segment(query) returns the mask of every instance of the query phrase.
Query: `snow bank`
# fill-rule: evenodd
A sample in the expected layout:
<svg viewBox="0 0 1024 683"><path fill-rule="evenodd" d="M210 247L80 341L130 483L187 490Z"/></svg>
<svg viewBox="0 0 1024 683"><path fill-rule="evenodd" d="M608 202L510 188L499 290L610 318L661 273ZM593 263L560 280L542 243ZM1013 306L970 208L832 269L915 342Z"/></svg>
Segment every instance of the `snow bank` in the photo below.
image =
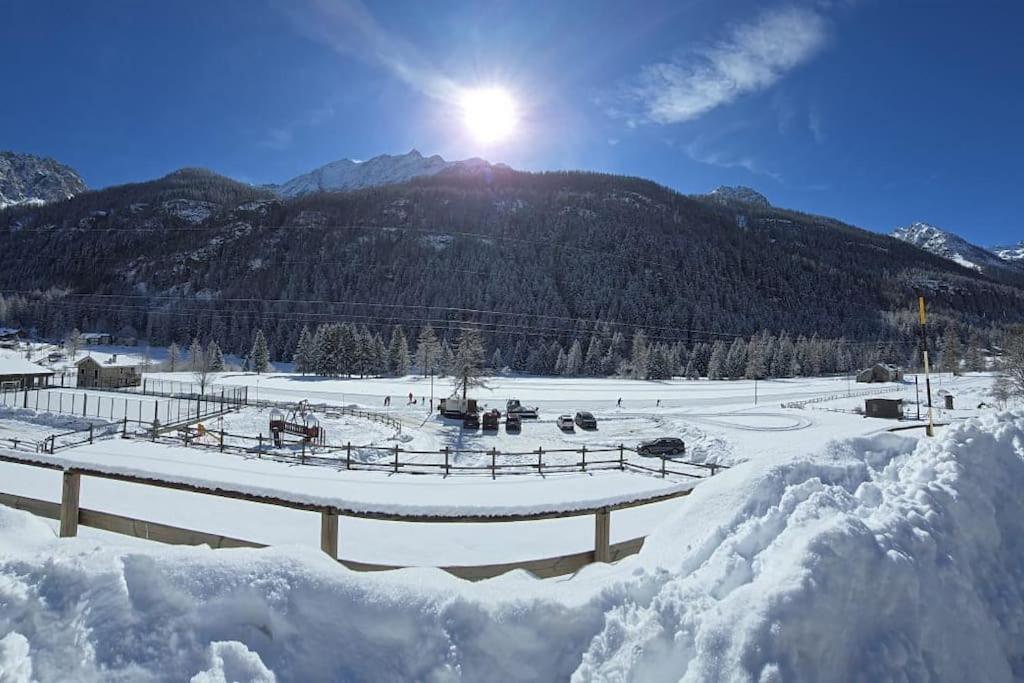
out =
<svg viewBox="0 0 1024 683"><path fill-rule="evenodd" d="M98 546L86 539L58 540L43 522L0 506L0 670L20 680L221 680L568 680L1008 680L1024 677L1024 440L1024 414L1005 414L969 421L928 442L887 435L836 443L815 454L755 459L701 484L683 507L652 534L640 555L611 567L591 566L569 581L536 581L517 573L478 584L466 584L436 570L418 569L373 575L348 572L314 550L291 546L256 550L155 549L147 552Z"/></svg>

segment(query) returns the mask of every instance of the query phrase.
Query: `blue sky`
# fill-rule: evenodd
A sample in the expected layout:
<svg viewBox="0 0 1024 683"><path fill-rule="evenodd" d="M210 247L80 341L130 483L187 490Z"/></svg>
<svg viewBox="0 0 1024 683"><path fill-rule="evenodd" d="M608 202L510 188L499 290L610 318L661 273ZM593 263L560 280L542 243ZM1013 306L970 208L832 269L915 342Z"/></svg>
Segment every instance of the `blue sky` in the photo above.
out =
<svg viewBox="0 0 1024 683"><path fill-rule="evenodd" d="M150 178L183 166L202 166L250 182L279 182L329 161L419 150L452 158L479 156L529 170L580 168L647 177L685 192L704 192L720 184L747 184L765 193L774 204L828 215L883 232L914 220L926 220L985 245L1024 239L1018 208L1024 152L1024 42L1019 38L1024 2L858 1L745 2L722 0L599 3L522 0L518 2L268 0L175 2L14 0L0 4L0 53L5 103L0 108L0 148L52 156L77 168L92 188ZM517 132L502 143L485 145L466 134L453 91L492 83L511 91L521 112Z"/></svg>

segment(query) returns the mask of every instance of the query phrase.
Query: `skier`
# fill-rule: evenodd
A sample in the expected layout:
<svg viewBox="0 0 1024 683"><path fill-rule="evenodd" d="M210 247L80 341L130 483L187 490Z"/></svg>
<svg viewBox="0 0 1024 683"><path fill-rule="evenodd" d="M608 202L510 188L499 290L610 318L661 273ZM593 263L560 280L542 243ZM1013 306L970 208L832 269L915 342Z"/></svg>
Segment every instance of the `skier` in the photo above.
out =
<svg viewBox="0 0 1024 683"><path fill-rule="evenodd" d="M656 407L660 407L660 400L659 398L656 402Z"/></svg>
<svg viewBox="0 0 1024 683"><path fill-rule="evenodd" d="M409 392L408 397L408 404L412 404L414 401L413 393L411 392Z"/></svg>
<svg viewBox="0 0 1024 683"><path fill-rule="evenodd" d="M617 403L617 407L621 407L622 403L622 401L621 397L619 397Z"/></svg>

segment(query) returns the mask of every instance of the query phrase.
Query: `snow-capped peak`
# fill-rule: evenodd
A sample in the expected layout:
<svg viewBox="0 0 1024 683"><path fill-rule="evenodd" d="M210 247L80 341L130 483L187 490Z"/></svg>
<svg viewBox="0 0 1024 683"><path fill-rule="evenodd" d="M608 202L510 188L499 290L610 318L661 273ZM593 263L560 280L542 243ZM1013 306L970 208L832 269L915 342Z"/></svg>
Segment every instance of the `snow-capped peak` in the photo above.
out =
<svg viewBox="0 0 1024 683"><path fill-rule="evenodd" d="M341 159L289 180L274 189L283 196L294 197L318 192L350 190L404 182L416 177L433 175L447 169L458 168L473 170L492 167L486 160L476 158L450 162L437 155L425 157L415 148L403 155L383 154L364 161Z"/></svg>
<svg viewBox="0 0 1024 683"><path fill-rule="evenodd" d="M1012 245L992 247L991 251L998 257L1006 262L1015 263L1020 263L1024 262L1024 240Z"/></svg>
<svg viewBox="0 0 1024 683"><path fill-rule="evenodd" d="M891 236L947 259L954 261L960 265L980 272L990 268L1006 267L1007 263L995 254L983 248L970 243L955 234L924 222L919 221L907 226L894 229Z"/></svg>
<svg viewBox="0 0 1024 683"><path fill-rule="evenodd" d="M0 208L16 205L35 205L67 199L86 190L86 185L78 173L73 169L52 159L6 151L0 151Z"/></svg>
<svg viewBox="0 0 1024 683"><path fill-rule="evenodd" d="M769 208L771 205L766 197L752 188L744 186L720 186L706 196L723 203L736 202L764 208Z"/></svg>

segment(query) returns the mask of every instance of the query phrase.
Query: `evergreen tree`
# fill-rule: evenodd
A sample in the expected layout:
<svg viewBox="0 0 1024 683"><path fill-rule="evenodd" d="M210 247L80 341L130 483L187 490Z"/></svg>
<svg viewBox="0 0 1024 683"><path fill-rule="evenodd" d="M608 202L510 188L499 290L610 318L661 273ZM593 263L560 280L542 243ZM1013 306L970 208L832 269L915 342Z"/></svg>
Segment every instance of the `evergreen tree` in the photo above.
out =
<svg viewBox="0 0 1024 683"><path fill-rule="evenodd" d="M727 374L726 363L726 359L728 352L724 343L721 339L714 342L707 369L707 377L712 380L717 380L721 379Z"/></svg>
<svg viewBox="0 0 1024 683"><path fill-rule="evenodd" d="M725 374L731 379L735 379L743 377L745 372L747 361L747 343L741 338L736 338L730 347L725 359Z"/></svg>
<svg viewBox="0 0 1024 683"><path fill-rule="evenodd" d="M491 367L495 374L501 373L505 366L503 357L500 348L496 348L491 361Z"/></svg>
<svg viewBox="0 0 1024 683"><path fill-rule="evenodd" d="M569 376L577 376L581 374L583 365L583 353L581 345L578 339L574 340L566 357L565 363L562 374Z"/></svg>
<svg viewBox="0 0 1024 683"><path fill-rule="evenodd" d="M584 374L594 377L602 375L602 361L604 353L603 346L599 337L596 334L591 336L584 360Z"/></svg>
<svg viewBox="0 0 1024 683"><path fill-rule="evenodd" d="M441 348L433 329L430 325L425 325L421 330L417 340L415 360L418 367L424 376L437 372L441 356Z"/></svg>
<svg viewBox="0 0 1024 683"><path fill-rule="evenodd" d="M632 368L632 376L639 379L645 379L647 370L649 351L647 337L643 330L637 330L632 339L630 361Z"/></svg>
<svg viewBox="0 0 1024 683"><path fill-rule="evenodd" d="M747 346L746 361L744 372L744 376L748 379L763 379L767 373L767 364L765 360L765 356L767 344L763 336L759 335L754 335Z"/></svg>
<svg viewBox="0 0 1024 683"><path fill-rule="evenodd" d="M484 348L480 334L476 329L467 327L462 330L454 357L453 369L452 373L456 389L461 389L463 398L467 397L469 388L479 386L486 386L482 378L482 373L485 361Z"/></svg>
<svg viewBox="0 0 1024 683"><path fill-rule="evenodd" d="M194 337L189 349L189 367L192 372L196 372L204 366L204 349L198 337Z"/></svg>
<svg viewBox="0 0 1024 683"><path fill-rule="evenodd" d="M295 371L304 375L315 370L315 365L314 358L315 354L314 337L310 332L308 326L304 325L302 328L299 339L293 359Z"/></svg>
<svg viewBox="0 0 1024 683"><path fill-rule="evenodd" d="M441 373L446 376L450 376L453 375L455 367L455 355L446 338L441 341L440 369Z"/></svg>
<svg viewBox="0 0 1024 683"><path fill-rule="evenodd" d="M410 357L408 345L404 332L400 326L396 326L393 331L388 349L388 372L393 376L403 376L409 374L410 362Z"/></svg>
<svg viewBox="0 0 1024 683"><path fill-rule="evenodd" d="M960 363L962 359L962 348L957 325L951 320L947 327L943 338L942 359L943 369L954 374L959 374L960 370Z"/></svg>
<svg viewBox="0 0 1024 683"><path fill-rule="evenodd" d="M355 327L350 324L342 324L337 326L334 345L336 374L349 376L358 371L358 352Z"/></svg>
<svg viewBox="0 0 1024 683"><path fill-rule="evenodd" d="M259 374L268 370L270 366L269 359L269 351L266 339L261 329L257 329L250 354L250 368Z"/></svg>
<svg viewBox="0 0 1024 683"><path fill-rule="evenodd" d="M222 351L216 341L211 339L207 346L206 352L208 360L209 372L223 372L225 368L225 364Z"/></svg>
<svg viewBox="0 0 1024 683"><path fill-rule="evenodd" d="M970 336L965 356L965 361L967 368L971 371L977 372L986 370L985 361L982 348L982 343L980 335L974 330Z"/></svg>

